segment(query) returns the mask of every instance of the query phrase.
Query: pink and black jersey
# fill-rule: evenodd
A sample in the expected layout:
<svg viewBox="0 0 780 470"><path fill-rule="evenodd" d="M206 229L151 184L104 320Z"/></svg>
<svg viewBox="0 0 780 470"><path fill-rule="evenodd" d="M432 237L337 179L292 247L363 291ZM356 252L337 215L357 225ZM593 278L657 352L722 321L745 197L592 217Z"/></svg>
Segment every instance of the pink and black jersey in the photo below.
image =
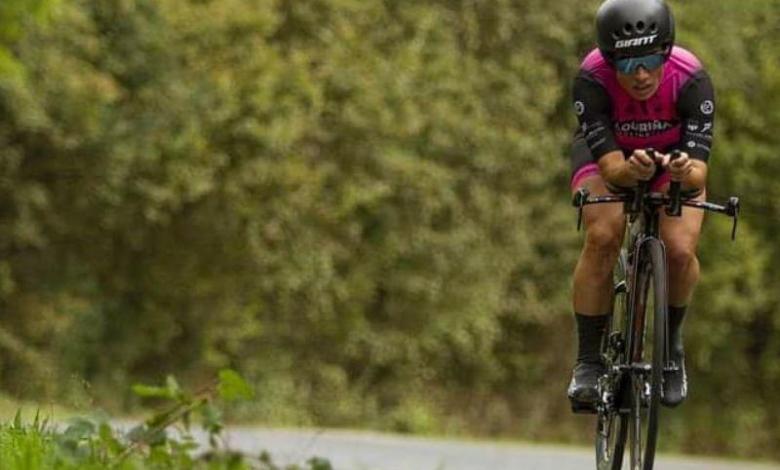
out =
<svg viewBox="0 0 780 470"><path fill-rule="evenodd" d="M618 83L615 70L602 56L598 49L593 50L584 59L574 85L574 106L579 122L581 135L587 143L593 162L610 151L621 150L628 156L636 149L654 148L665 153L675 150L687 152L692 157L707 162L711 151L715 105L712 83L698 59L691 52L679 47L674 47L669 58L664 65L662 81L656 93L647 100L641 101L633 99Z"/></svg>

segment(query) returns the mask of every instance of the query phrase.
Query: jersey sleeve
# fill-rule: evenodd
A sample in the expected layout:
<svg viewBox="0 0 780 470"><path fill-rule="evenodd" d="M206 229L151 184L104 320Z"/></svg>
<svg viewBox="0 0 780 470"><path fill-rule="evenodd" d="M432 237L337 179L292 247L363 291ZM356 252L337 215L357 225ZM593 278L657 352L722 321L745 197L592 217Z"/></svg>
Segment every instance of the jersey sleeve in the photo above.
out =
<svg viewBox="0 0 780 470"><path fill-rule="evenodd" d="M680 92L677 108L681 121L682 128L680 141L671 149L687 152L692 158L707 162L710 156L713 140L713 134L715 107L715 102L713 86L709 75L702 70L696 73L683 87Z"/></svg>
<svg viewBox="0 0 780 470"><path fill-rule="evenodd" d="M593 158L597 160L611 151L620 150L613 133L610 115L611 104L606 91L603 87L584 73L580 74L574 81L573 92L574 107L579 122L580 130L584 136Z"/></svg>

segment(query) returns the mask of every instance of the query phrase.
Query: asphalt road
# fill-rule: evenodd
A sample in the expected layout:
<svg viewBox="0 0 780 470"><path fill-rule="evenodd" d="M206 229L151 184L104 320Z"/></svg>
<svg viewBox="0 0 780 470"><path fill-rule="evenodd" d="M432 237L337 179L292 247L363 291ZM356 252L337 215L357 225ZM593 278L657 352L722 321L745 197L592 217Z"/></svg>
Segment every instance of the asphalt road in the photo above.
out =
<svg viewBox="0 0 780 470"><path fill-rule="evenodd" d="M232 448L256 455L262 450L268 450L277 464L302 464L312 456L328 458L336 470L586 470L595 468L593 453L588 449L535 445L474 442L399 436L386 434L322 430L279 430L255 428L230 428L227 434L228 443ZM656 461L656 470L780 470L780 465L661 456Z"/></svg>

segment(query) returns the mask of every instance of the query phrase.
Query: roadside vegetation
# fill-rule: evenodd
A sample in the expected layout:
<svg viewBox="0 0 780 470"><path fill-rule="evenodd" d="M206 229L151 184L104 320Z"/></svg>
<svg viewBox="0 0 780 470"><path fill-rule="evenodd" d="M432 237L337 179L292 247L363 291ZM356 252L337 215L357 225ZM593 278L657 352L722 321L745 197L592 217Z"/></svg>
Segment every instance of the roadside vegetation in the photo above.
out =
<svg viewBox="0 0 780 470"><path fill-rule="evenodd" d="M124 430L104 417L73 417L62 423L51 420L38 412L30 422L24 422L20 410L11 422L0 424L0 460L3 470L141 470L146 469L199 470L333 470L328 461L320 458L311 458L300 464L276 465L269 451L250 456L226 447L222 438L224 427L220 405L253 398L251 388L237 373L223 369L216 384L196 393L191 393L182 389L173 377L168 377L164 386L134 386L134 392L141 397L161 401L161 410L134 427ZM193 431L196 427L204 437L199 441Z"/></svg>

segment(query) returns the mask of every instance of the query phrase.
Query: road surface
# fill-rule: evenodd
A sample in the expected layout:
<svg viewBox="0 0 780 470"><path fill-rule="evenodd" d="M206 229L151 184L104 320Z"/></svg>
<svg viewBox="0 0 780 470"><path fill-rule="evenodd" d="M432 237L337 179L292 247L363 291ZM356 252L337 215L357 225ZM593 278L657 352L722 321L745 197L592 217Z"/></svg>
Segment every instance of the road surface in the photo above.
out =
<svg viewBox="0 0 780 470"><path fill-rule="evenodd" d="M336 470L587 470L595 468L593 453L589 449L523 444L490 443L411 437L374 433L324 430L287 430L233 427L227 431L227 441L230 447L257 456L261 450L269 450L277 465L302 464L312 456L327 458ZM655 466L656 470L780 470L780 465L678 457L674 456L658 456Z"/></svg>

